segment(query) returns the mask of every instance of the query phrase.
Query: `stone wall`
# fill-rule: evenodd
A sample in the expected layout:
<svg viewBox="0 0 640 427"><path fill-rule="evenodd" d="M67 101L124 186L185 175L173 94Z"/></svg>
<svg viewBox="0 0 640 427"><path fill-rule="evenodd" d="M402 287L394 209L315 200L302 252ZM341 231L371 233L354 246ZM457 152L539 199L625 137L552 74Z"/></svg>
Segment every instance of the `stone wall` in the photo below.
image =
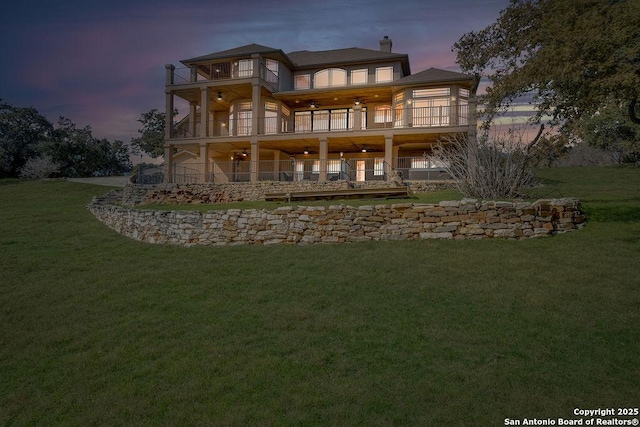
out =
<svg viewBox="0 0 640 427"><path fill-rule="evenodd" d="M246 200L264 200L265 194L310 191L338 190L354 188L384 188L402 186L396 182L379 181L353 182L341 180L324 182L308 181L286 182L269 181L217 184L210 183L194 184L168 184L146 185L130 184L125 187L122 203L126 206L133 206L146 203L179 204L224 203ZM434 191L452 187L452 181L406 181L405 183L411 191L417 193Z"/></svg>
<svg viewBox="0 0 640 427"><path fill-rule="evenodd" d="M577 199L539 200L533 203L480 201L469 199L428 204L402 203L353 207L348 205L281 207L274 210L234 209L207 212L147 210L112 205L122 194L113 192L101 197L96 197L87 207L101 221L111 228L128 237L145 242L184 245L289 244L335 243L386 240L449 239L507 238L514 239L545 236L579 228L586 222Z"/></svg>

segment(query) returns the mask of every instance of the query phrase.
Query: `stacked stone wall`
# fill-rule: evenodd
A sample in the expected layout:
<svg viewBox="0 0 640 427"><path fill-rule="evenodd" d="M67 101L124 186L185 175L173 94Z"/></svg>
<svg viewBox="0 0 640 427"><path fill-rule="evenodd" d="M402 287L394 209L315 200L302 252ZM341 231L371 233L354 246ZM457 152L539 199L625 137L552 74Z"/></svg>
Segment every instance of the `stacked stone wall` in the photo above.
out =
<svg viewBox="0 0 640 427"><path fill-rule="evenodd" d="M147 210L113 205L113 201L121 197L121 193L112 193L94 199L87 208L101 221L111 228L128 237L145 242L182 245L293 244L336 243L387 240L450 239L480 239L493 238L516 239L546 236L579 228L586 223L578 199L539 200L535 202L501 202L466 199L459 201L446 201L436 204L396 203L354 207L349 205L280 207L274 210L233 209L204 212L185 211Z"/></svg>
<svg viewBox="0 0 640 427"><path fill-rule="evenodd" d="M227 203L246 200L264 200L265 194L310 191L338 190L360 188L385 188L398 186L399 184L381 180L377 181L355 182L341 180L323 182L309 181L287 182L268 181L220 184L207 183L197 184L168 184L144 185L130 184L125 187L122 203L126 206L133 206L146 203L173 204L190 204ZM413 193L429 192L453 187L452 181L406 181L405 183Z"/></svg>

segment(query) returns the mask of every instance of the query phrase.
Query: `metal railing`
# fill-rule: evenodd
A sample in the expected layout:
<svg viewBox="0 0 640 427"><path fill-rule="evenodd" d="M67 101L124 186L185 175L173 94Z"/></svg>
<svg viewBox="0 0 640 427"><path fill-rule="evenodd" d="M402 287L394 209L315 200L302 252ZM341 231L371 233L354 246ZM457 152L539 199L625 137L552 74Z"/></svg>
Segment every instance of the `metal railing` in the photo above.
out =
<svg viewBox="0 0 640 427"><path fill-rule="evenodd" d="M173 69L173 84L178 85L214 81L222 80L245 79L253 77L253 64L247 65L229 62L222 63L198 65L195 70L189 67L184 67ZM279 81L279 77L264 64L260 64L259 69L259 77L267 83L271 88L273 92L278 91Z"/></svg>
<svg viewBox="0 0 640 427"><path fill-rule="evenodd" d="M386 180L388 171L392 169L399 172L404 180L437 180L449 178L444 164L428 156L395 158L391 166L386 163L383 158L373 158L329 159L325 160L293 158L279 161L267 160L257 162L257 181L279 181L284 182L307 181L319 181L322 174L326 176L327 181L343 180L355 182ZM231 161L212 161L206 169L204 163L172 164L170 180L175 183L195 183L210 182L217 183L250 182L252 174L252 162L247 158L238 158ZM138 172L137 183L144 184L152 184L162 182L167 178L167 168L162 166L145 168Z"/></svg>

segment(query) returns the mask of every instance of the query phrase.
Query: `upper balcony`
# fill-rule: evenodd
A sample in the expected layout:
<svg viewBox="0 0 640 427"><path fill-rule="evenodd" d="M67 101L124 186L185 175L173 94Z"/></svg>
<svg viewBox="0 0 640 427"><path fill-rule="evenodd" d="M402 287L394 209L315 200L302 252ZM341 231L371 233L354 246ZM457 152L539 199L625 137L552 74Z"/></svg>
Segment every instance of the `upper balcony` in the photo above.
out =
<svg viewBox="0 0 640 427"><path fill-rule="evenodd" d="M252 59L242 60L194 65L190 67L175 68L171 65L167 65L167 85L181 86L215 82L248 79L255 77L259 77L269 88L273 92L277 92L279 87L279 78L275 71L270 68L269 63L261 62L256 66L256 62Z"/></svg>

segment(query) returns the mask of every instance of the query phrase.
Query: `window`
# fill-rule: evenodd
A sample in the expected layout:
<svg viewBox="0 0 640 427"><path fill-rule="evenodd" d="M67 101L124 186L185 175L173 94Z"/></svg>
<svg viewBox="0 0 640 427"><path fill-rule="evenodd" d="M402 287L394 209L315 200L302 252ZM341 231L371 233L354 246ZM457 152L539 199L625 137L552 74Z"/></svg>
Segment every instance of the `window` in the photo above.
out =
<svg viewBox="0 0 640 427"><path fill-rule="evenodd" d="M266 101L264 105L265 111L264 134L272 134L277 133L277 104L274 102L270 102Z"/></svg>
<svg viewBox="0 0 640 427"><path fill-rule="evenodd" d="M397 103L402 103L404 99L404 92L399 92L394 95L394 101L397 105Z"/></svg>
<svg viewBox="0 0 640 427"><path fill-rule="evenodd" d="M374 176L380 176L384 175L384 159L382 158L375 158L374 161Z"/></svg>
<svg viewBox="0 0 640 427"><path fill-rule="evenodd" d="M311 125L311 112L309 111L294 112L294 123L296 132L310 132L312 128Z"/></svg>
<svg viewBox="0 0 640 427"><path fill-rule="evenodd" d="M414 100L413 107L413 126L444 126L449 125L450 111L450 97L445 98L431 98Z"/></svg>
<svg viewBox="0 0 640 427"><path fill-rule="evenodd" d="M377 69L376 67L375 79L376 83L389 82L393 81L393 67L378 67Z"/></svg>
<svg viewBox="0 0 640 427"><path fill-rule="evenodd" d="M250 135L252 128L252 111L239 111L238 114L238 135Z"/></svg>
<svg viewBox="0 0 640 427"><path fill-rule="evenodd" d="M351 85L358 85L367 84L368 82L368 70L366 69L360 69L358 70L352 70L351 73Z"/></svg>
<svg viewBox="0 0 640 427"><path fill-rule="evenodd" d="M413 90L413 98L436 97L450 96L450 88L436 88L434 89L425 89Z"/></svg>
<svg viewBox="0 0 640 427"><path fill-rule="evenodd" d="M252 77L253 73L253 60L249 59L244 60L240 60L234 63L235 72L236 76L241 78Z"/></svg>
<svg viewBox="0 0 640 427"><path fill-rule="evenodd" d="M468 98L469 96L469 91L470 90L466 89L459 88L459 96L461 97Z"/></svg>
<svg viewBox="0 0 640 427"><path fill-rule="evenodd" d="M310 89L310 76L309 74L306 74L302 75L296 75L295 77L294 90L303 90Z"/></svg>
<svg viewBox="0 0 640 427"><path fill-rule="evenodd" d="M348 111L347 109L341 109L337 110L331 110L331 121L330 126L331 130L344 130L348 129L347 123Z"/></svg>
<svg viewBox="0 0 640 427"><path fill-rule="evenodd" d="M328 160L326 161L327 167L327 173L338 173L340 172L340 168L341 162L340 160ZM320 171L320 160L314 160L312 166L312 173L317 175Z"/></svg>
<svg viewBox="0 0 640 427"><path fill-rule="evenodd" d="M278 68L279 64L278 61L273 60L269 59L266 59L266 68L274 74L272 75L278 76Z"/></svg>
<svg viewBox="0 0 640 427"><path fill-rule="evenodd" d="M347 74L345 70L337 68L331 68L316 72L314 75L314 88L320 88L340 86L345 86L347 79Z"/></svg>
<svg viewBox="0 0 640 427"><path fill-rule="evenodd" d="M375 107L374 116L374 123L388 123L392 121L391 106L389 105L381 105Z"/></svg>

